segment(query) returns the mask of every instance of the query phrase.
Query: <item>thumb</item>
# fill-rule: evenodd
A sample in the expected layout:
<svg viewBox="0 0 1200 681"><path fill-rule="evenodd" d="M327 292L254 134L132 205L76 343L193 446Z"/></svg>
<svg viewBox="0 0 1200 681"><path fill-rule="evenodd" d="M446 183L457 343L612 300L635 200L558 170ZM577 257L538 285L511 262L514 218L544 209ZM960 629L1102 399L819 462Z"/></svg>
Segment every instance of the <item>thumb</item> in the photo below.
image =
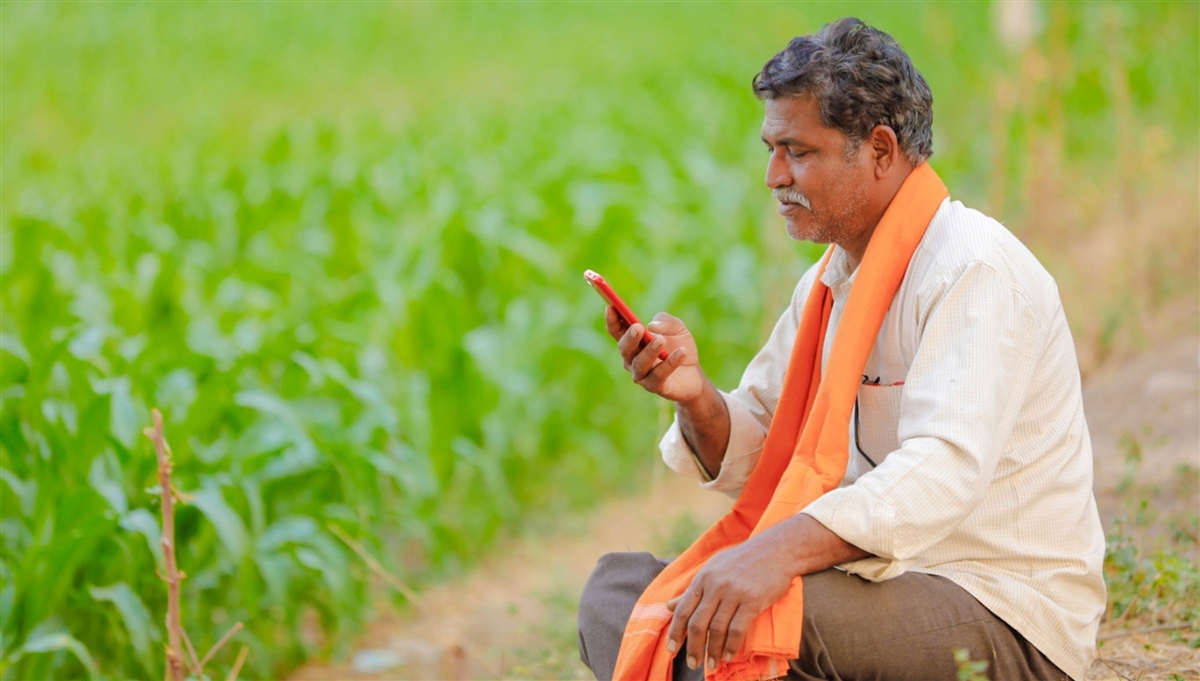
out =
<svg viewBox="0 0 1200 681"><path fill-rule="evenodd" d="M653 333L670 335L682 333L687 331L686 325L679 319L664 312L659 312L647 326L647 329Z"/></svg>

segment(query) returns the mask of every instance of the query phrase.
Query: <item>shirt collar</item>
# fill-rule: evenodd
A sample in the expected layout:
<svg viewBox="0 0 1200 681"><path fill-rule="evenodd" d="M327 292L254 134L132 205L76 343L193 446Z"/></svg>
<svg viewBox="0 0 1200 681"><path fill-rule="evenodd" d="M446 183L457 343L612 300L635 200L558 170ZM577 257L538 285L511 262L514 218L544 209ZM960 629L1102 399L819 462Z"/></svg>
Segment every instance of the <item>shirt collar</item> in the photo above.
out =
<svg viewBox="0 0 1200 681"><path fill-rule="evenodd" d="M833 251L821 277L821 282L831 289L835 289L844 284L853 283L858 267L851 268L848 257L844 249L830 245Z"/></svg>

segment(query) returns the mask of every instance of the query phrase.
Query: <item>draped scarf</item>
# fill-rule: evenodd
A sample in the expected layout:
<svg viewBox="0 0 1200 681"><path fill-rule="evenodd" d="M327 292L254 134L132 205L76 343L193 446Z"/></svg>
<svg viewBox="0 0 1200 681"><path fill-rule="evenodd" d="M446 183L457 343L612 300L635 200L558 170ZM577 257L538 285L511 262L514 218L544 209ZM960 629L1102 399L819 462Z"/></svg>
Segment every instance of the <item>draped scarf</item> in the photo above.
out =
<svg viewBox="0 0 1200 681"><path fill-rule="evenodd" d="M681 595L710 558L718 552L737 545L802 510L815 499L838 486L846 471L849 447L849 423L864 367L886 314L932 217L948 194L942 180L926 162L910 172L885 211L870 240L836 331L823 377L822 368L823 349L833 304L832 295L820 278L836 246L829 247L805 303L777 405L760 458L733 508L670 564L646 588L632 612L622 640L614 676L617 681L670 681L674 655L666 649L671 614L666 601ZM802 577L795 577L784 597L755 618L734 658L705 673L715 681L764 681L787 675L788 660L798 657L803 619Z"/></svg>

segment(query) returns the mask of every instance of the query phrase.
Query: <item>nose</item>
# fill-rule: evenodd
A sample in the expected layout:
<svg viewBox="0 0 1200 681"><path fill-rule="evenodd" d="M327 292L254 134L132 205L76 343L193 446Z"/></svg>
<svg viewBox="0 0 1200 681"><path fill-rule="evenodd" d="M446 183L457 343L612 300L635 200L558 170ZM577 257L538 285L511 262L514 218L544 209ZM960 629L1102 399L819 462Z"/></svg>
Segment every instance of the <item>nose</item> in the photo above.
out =
<svg viewBox="0 0 1200 681"><path fill-rule="evenodd" d="M771 152L768 163L765 183L768 188L773 190L777 188L791 185L793 181L785 157L784 159L783 150L777 148Z"/></svg>

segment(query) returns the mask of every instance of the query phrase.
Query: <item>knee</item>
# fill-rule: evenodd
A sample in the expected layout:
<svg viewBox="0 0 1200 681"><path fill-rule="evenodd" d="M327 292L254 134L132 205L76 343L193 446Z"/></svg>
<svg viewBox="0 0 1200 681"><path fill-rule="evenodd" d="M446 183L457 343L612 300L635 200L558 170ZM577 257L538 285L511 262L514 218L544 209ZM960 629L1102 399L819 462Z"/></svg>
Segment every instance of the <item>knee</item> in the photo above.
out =
<svg viewBox="0 0 1200 681"><path fill-rule="evenodd" d="M589 576L581 593L577 610L577 627L580 659L591 669L587 651L587 635L593 635L602 622L608 584L611 580L611 574L615 564L623 561L622 553L610 552L601 556Z"/></svg>
<svg viewBox="0 0 1200 681"><path fill-rule="evenodd" d="M611 639L619 643L629 616L639 596L662 568L662 562L645 552L610 552L601 556L588 578L580 596L577 615L581 659L590 666L586 647L591 646L593 651L610 649Z"/></svg>
<svg viewBox="0 0 1200 681"><path fill-rule="evenodd" d="M613 587L618 573L624 564L628 563L631 553L623 552L610 552L601 556L590 574L580 595L577 618L581 633L587 629L587 625L594 622L612 596Z"/></svg>
<svg viewBox="0 0 1200 681"><path fill-rule="evenodd" d="M585 611L591 611L595 610L598 598L602 592L602 588L612 568L613 563L617 561L622 554L610 552L603 555L598 559L597 563L589 575L581 594L579 604L580 620L582 621Z"/></svg>

